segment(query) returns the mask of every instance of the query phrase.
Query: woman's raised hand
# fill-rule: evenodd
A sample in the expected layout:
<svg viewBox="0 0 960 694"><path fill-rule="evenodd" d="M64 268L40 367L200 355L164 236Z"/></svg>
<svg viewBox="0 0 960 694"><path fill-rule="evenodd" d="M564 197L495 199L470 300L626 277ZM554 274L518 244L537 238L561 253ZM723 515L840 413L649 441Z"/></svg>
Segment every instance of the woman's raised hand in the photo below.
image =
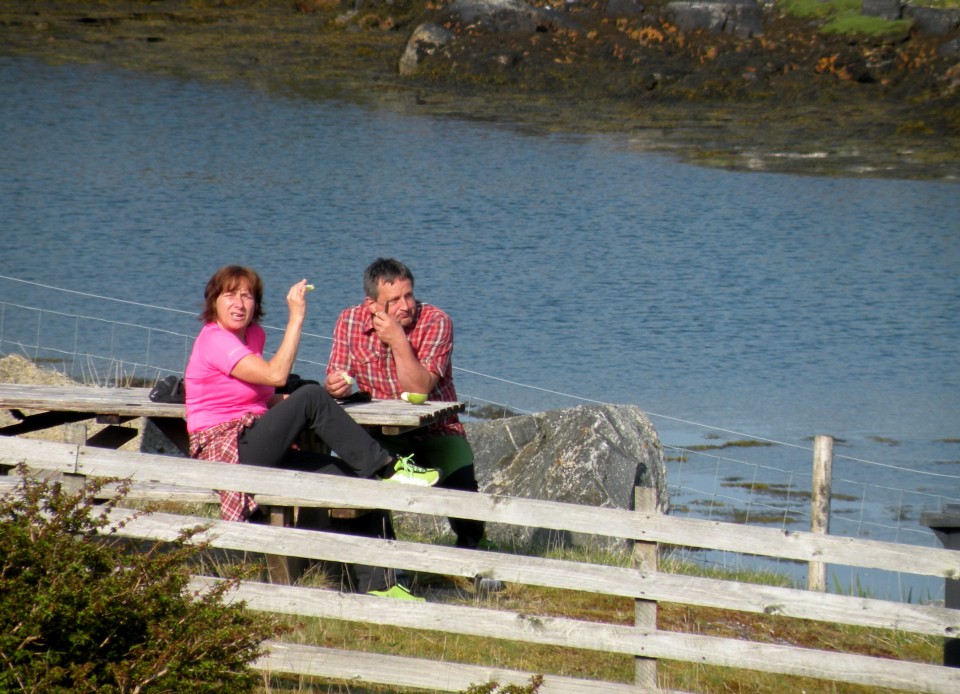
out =
<svg viewBox="0 0 960 694"><path fill-rule="evenodd" d="M305 296L307 291L307 281L304 279L291 287L286 298L290 317L304 319L306 312L306 303Z"/></svg>

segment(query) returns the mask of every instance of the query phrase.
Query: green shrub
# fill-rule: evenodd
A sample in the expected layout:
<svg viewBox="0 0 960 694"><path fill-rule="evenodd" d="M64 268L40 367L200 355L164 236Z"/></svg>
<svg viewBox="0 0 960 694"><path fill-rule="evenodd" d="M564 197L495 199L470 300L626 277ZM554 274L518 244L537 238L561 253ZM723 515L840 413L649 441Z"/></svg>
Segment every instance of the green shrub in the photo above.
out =
<svg viewBox="0 0 960 694"><path fill-rule="evenodd" d="M204 548L189 542L198 529L184 534L171 546L131 552L120 539L103 537L111 531L105 511L92 504L103 484L89 483L80 491L68 493L60 484L29 479L24 468L17 471L21 478L16 490L0 500L0 692L91 692L110 693L177 691L204 692L247 692L261 679L248 665L262 654L260 643L279 631L266 617L247 611L242 603L227 605L223 600L231 582L201 595L190 595L186 588L190 575L186 563Z"/></svg>

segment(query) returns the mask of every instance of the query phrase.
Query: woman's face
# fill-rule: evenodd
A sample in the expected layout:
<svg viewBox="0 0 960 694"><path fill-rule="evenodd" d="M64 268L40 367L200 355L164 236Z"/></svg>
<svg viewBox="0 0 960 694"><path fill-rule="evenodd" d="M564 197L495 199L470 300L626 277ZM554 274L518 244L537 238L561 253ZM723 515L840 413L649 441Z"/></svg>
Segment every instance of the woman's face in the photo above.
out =
<svg viewBox="0 0 960 694"><path fill-rule="evenodd" d="M245 279L241 279L239 283L234 287L224 290L217 299L216 303L217 323L225 330L241 336L245 333L245 329L252 321L256 304L254 295Z"/></svg>

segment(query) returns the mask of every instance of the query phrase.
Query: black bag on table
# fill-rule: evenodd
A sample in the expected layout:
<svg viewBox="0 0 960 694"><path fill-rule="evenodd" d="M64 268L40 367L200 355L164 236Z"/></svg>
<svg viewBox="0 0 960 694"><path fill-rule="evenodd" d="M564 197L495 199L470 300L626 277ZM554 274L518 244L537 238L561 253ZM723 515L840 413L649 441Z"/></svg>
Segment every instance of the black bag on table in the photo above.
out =
<svg viewBox="0 0 960 694"><path fill-rule="evenodd" d="M149 398L152 402L181 404L185 403L185 391L182 377L175 375L169 375L157 383L152 389L149 394Z"/></svg>

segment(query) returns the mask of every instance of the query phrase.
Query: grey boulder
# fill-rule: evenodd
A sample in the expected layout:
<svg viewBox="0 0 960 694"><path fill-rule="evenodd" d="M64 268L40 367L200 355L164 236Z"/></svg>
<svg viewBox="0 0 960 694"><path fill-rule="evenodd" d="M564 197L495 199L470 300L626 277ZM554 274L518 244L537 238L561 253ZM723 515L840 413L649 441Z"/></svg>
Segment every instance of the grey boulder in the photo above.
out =
<svg viewBox="0 0 960 694"><path fill-rule="evenodd" d="M481 491L490 494L556 501L592 506L632 509L635 485L655 489L658 508L665 513L669 505L665 468L659 438L648 418L637 406L598 405L557 410L493 421L469 422L465 426L474 451L476 472ZM487 537L508 546L543 548L547 546L581 546L623 549L630 546L630 541L591 534L579 534L502 524L488 524Z"/></svg>
<svg viewBox="0 0 960 694"><path fill-rule="evenodd" d="M400 59L398 68L401 75L408 76L415 73L419 64L425 57L433 54L454 40L454 34L446 28L434 23L423 23L416 28L408 41L404 52Z"/></svg>

